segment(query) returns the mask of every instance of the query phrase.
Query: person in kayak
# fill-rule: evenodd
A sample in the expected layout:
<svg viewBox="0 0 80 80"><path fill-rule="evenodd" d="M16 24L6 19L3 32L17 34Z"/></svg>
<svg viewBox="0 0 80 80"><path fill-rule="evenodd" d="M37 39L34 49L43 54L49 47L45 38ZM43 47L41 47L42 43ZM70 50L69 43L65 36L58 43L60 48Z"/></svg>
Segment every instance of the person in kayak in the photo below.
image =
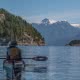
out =
<svg viewBox="0 0 80 80"><path fill-rule="evenodd" d="M12 41L9 46L7 52L7 58L8 59L4 60L3 64L3 68L6 70L6 74L7 80L15 80L13 79L17 80L21 80L21 75L23 68L24 70L25 64L23 60L22 61L21 51L17 46L17 42L16 41Z"/></svg>

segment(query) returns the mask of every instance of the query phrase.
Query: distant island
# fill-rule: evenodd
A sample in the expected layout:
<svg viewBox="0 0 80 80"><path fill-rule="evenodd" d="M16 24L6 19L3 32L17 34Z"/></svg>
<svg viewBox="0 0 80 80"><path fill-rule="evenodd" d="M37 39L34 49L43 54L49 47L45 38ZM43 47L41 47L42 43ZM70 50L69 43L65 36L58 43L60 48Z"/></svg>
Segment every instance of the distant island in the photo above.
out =
<svg viewBox="0 0 80 80"><path fill-rule="evenodd" d="M45 45L45 41L41 34L33 27L32 26L32 25L27 22L25 22L27 21L23 19L19 16L14 15L5 10L6 9L1 8L0 11L0 45L7 45L9 41L14 40L16 40L17 41L19 45Z"/></svg>
<svg viewBox="0 0 80 80"><path fill-rule="evenodd" d="M69 44L65 45L68 46L80 46L80 40L72 40Z"/></svg>

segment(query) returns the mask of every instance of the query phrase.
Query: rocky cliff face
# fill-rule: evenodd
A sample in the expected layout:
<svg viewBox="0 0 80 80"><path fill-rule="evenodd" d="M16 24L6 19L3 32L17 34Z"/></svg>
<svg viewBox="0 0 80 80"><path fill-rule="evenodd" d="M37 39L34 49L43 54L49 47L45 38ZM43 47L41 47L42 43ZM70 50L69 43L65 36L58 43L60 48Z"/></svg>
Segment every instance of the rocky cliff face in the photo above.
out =
<svg viewBox="0 0 80 80"><path fill-rule="evenodd" d="M14 15L10 13L4 9L1 8L0 11L0 45L7 45L8 42L12 40L16 40L18 43L18 44L23 45L44 45L45 44L44 39L40 33L34 28L33 29L32 25L27 22L19 16Z"/></svg>

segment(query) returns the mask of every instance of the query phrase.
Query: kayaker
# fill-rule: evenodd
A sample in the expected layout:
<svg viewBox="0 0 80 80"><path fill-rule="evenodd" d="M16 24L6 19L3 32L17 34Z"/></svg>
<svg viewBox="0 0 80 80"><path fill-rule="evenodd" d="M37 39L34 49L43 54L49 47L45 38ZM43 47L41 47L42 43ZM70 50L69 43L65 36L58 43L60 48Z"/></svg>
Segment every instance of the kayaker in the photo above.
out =
<svg viewBox="0 0 80 80"><path fill-rule="evenodd" d="M21 51L17 46L17 42L16 41L12 41L9 45L7 52L7 58L4 62L3 64L3 68L6 70L6 74L7 80L15 80L13 79L17 80L21 80L21 75L23 68L24 70L25 64L23 60L22 61Z"/></svg>

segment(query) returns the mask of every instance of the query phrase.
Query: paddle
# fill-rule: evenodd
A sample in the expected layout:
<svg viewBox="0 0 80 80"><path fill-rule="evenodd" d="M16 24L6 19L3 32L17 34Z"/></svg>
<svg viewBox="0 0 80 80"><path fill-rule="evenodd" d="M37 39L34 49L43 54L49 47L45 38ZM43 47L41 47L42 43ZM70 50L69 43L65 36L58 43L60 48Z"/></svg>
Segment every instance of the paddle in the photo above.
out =
<svg viewBox="0 0 80 80"><path fill-rule="evenodd" d="M31 59L37 61L46 61L48 58L45 56L35 56L37 57L29 58L22 58L25 59Z"/></svg>
<svg viewBox="0 0 80 80"><path fill-rule="evenodd" d="M45 56L35 56L37 57L29 58L21 58L24 59L31 59L37 61L46 61L48 58ZM7 59L5 58L0 58L1 59Z"/></svg>

